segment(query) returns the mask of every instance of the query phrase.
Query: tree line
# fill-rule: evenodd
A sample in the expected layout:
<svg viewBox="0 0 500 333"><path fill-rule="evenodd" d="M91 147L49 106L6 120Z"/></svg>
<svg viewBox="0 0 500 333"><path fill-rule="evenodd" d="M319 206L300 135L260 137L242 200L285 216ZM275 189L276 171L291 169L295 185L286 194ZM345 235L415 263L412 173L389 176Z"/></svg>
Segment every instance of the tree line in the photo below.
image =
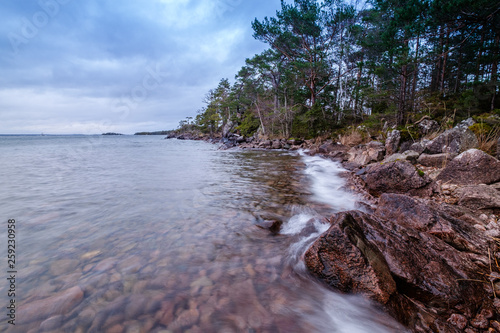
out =
<svg viewBox="0 0 500 333"><path fill-rule="evenodd" d="M233 83L223 78L216 88L210 90L205 97L206 106L200 110L193 121L184 121L183 125L193 126L205 133L214 134L233 130L247 137L256 134L271 137L314 137L330 133L348 124L358 123L379 114L401 126L414 122L425 113L437 116L442 109L465 113L498 112L500 102L498 96L498 67L500 32L500 2L493 0L380 0L360 1L328 0L296 0L291 3L281 0L281 8L274 16L252 21L253 37L267 44L269 48L249 59L236 75Z"/></svg>

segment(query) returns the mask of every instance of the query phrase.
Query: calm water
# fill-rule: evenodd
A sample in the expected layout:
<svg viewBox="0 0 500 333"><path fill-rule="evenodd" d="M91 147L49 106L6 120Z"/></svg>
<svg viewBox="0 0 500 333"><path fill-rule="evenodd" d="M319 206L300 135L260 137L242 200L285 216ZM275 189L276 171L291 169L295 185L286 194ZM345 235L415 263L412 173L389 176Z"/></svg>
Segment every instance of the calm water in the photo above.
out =
<svg viewBox="0 0 500 333"><path fill-rule="evenodd" d="M354 208L356 198L340 189L344 183L336 175L341 169L332 162L288 152L250 151L218 151L216 146L202 142L165 140L161 137L111 136L46 136L42 137L0 137L0 208L1 219L15 218L17 224L16 327L7 325L4 305L8 303L6 278L1 278L0 289L3 308L0 331L19 332L255 332L401 332L399 326L361 298L338 294L324 287L308 275L301 258L306 247L328 227L321 215L331 212ZM277 236L258 226L270 220L283 220L283 230ZM8 261L2 258L2 277L6 275ZM5 222L1 243L5 245L7 228ZM1 255L6 259L6 246L2 244Z"/></svg>

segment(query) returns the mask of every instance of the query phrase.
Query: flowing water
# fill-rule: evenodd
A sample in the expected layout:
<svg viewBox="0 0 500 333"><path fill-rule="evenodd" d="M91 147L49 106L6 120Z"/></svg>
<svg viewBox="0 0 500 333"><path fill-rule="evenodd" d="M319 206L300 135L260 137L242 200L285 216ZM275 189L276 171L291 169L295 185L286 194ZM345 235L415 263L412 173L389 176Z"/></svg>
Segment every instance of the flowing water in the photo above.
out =
<svg viewBox="0 0 500 333"><path fill-rule="evenodd" d="M356 198L342 189L343 181L338 175L341 167L330 161L283 151L219 151L216 146L202 142L167 140L154 136L4 136L0 140L1 171L0 176L0 218L4 219L1 244L7 244L7 219L16 219L15 327L7 323L8 290L12 287L7 279L7 245L2 245L0 293L2 304L0 331L17 332L299 332L400 332L403 328L361 297L339 294L319 283L308 274L301 257L308 245L328 228L326 213L355 208ZM261 226L273 220L283 220L282 230L276 235Z"/></svg>

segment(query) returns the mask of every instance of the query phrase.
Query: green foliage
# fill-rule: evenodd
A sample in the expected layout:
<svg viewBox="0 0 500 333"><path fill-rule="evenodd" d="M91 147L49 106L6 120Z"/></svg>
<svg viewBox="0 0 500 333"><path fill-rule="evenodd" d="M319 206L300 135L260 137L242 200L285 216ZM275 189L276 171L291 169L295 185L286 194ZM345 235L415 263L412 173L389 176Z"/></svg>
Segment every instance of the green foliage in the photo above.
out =
<svg viewBox="0 0 500 333"><path fill-rule="evenodd" d="M416 169L418 174L420 177L424 177L425 175L424 171L421 170L417 168L418 169Z"/></svg>
<svg viewBox="0 0 500 333"><path fill-rule="evenodd" d="M482 136L487 135L492 131L492 127L490 125L483 123L477 123L473 125L468 128L478 137Z"/></svg>
<svg viewBox="0 0 500 333"><path fill-rule="evenodd" d="M241 123L237 128L237 129L240 133L242 135L246 137L251 137L258 129L260 125L259 120L259 119L254 116L249 112L248 112L244 114L244 117Z"/></svg>

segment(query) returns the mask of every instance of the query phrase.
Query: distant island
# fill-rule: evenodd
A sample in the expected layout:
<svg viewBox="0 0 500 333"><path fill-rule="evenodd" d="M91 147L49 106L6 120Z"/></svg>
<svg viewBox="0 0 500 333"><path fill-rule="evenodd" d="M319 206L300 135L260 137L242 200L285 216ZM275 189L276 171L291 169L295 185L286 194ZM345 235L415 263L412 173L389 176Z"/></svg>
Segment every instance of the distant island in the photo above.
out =
<svg viewBox="0 0 500 333"><path fill-rule="evenodd" d="M169 130L164 130L164 131L146 132L138 132L133 135L168 135L173 131Z"/></svg>
<svg viewBox="0 0 500 333"><path fill-rule="evenodd" d="M108 133L104 133L101 135L124 135L120 133L109 132Z"/></svg>

